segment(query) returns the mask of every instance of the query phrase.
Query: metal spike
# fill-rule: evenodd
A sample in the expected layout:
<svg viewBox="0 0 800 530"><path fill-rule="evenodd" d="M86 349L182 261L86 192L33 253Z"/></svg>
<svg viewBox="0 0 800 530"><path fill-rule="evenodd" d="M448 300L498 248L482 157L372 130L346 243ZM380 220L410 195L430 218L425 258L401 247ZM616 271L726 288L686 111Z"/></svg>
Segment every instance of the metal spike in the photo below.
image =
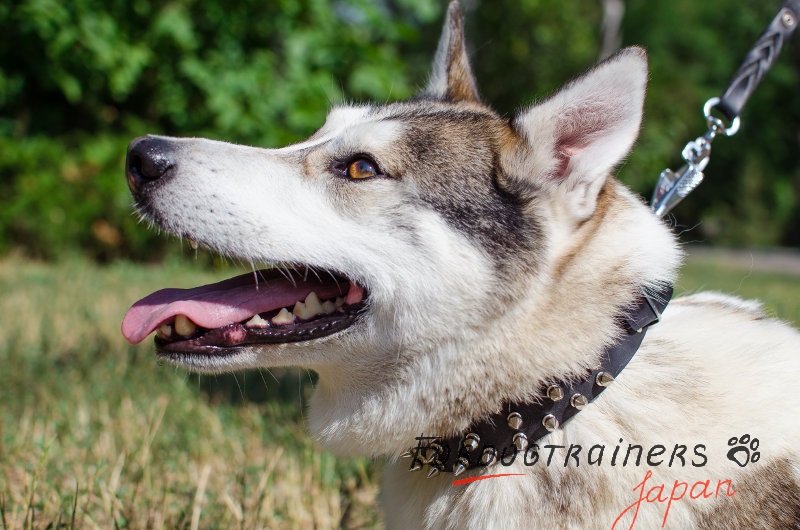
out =
<svg viewBox="0 0 800 530"><path fill-rule="evenodd" d="M597 374L595 380L597 385L602 387L606 387L610 385L614 380L614 376L608 372L602 371Z"/></svg>
<svg viewBox="0 0 800 530"><path fill-rule="evenodd" d="M478 447L480 440L480 436L475 433L470 433L466 435L463 444L463 446L470 452L474 450Z"/></svg>
<svg viewBox="0 0 800 530"><path fill-rule="evenodd" d="M543 426L547 429L548 432L552 432L559 428L559 423L556 417L552 414L548 414L543 418L542 422Z"/></svg>
<svg viewBox="0 0 800 530"><path fill-rule="evenodd" d="M439 454L442 449L440 445L434 442L430 444L425 450L425 456L423 459L426 464L430 464L431 463L438 458Z"/></svg>
<svg viewBox="0 0 800 530"><path fill-rule="evenodd" d="M524 451L528 446L528 440L525 434L520 432L515 434L512 439L512 441L518 451Z"/></svg>
<svg viewBox="0 0 800 530"><path fill-rule="evenodd" d="M560 401L564 396L563 390L560 386L556 385L551 385L547 390L547 396L553 401Z"/></svg>
<svg viewBox="0 0 800 530"><path fill-rule="evenodd" d="M424 466L422 462L418 459L413 462L413 464L408 470L412 472L421 470Z"/></svg>
<svg viewBox="0 0 800 530"><path fill-rule="evenodd" d="M519 430L523 423L523 420L521 414L517 412L511 412L507 417L507 421L510 428L514 430Z"/></svg>
<svg viewBox="0 0 800 530"><path fill-rule="evenodd" d="M570 400L570 404L577 409L580 410L584 409L588 404L588 400L583 394L577 393L572 396Z"/></svg>
<svg viewBox="0 0 800 530"><path fill-rule="evenodd" d="M431 478L439 474L440 473L440 469L437 467L431 467L427 475L427 478Z"/></svg>
<svg viewBox="0 0 800 530"><path fill-rule="evenodd" d="M400 455L400 458L410 458L414 456L415 448L412 447L407 450Z"/></svg>
<svg viewBox="0 0 800 530"><path fill-rule="evenodd" d="M461 456L458 460L453 472L454 476L458 476L465 472L469 465L469 461L465 458Z"/></svg>
<svg viewBox="0 0 800 530"><path fill-rule="evenodd" d="M481 463L485 465L490 465L495 459L495 451L492 447L487 447L484 451L480 459Z"/></svg>

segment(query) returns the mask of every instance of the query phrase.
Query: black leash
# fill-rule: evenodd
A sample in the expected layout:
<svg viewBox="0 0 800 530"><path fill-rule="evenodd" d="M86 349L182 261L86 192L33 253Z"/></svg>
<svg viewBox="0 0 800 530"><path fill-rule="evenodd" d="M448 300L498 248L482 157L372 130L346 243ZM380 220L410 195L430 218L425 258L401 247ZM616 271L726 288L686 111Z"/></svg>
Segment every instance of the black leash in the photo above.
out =
<svg viewBox="0 0 800 530"><path fill-rule="evenodd" d="M682 153L686 164L676 172L666 168L660 175L651 200L651 209L660 218L665 215L703 181L703 171L709 162L711 143L717 135L731 136L738 131L740 123L739 114L750 96L780 54L784 41L790 37L800 22L800 0L786 0L783 5L746 56L731 82L721 96L709 99L705 104L703 110L708 127L706 133L686 145ZM722 120L711 114L716 108L731 124L725 125Z"/></svg>

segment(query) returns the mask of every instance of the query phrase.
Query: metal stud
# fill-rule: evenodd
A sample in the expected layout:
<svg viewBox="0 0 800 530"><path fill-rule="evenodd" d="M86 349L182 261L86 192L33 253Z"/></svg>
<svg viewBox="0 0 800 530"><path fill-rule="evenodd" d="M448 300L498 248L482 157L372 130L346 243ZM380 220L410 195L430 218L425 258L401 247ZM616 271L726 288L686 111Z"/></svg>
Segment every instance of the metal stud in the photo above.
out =
<svg viewBox="0 0 800 530"><path fill-rule="evenodd" d="M588 404L588 400L583 394L577 393L572 396L570 400L570 404L577 409L580 410L584 409Z"/></svg>
<svg viewBox="0 0 800 530"><path fill-rule="evenodd" d="M514 430L519 430L523 423L523 420L521 414L517 412L511 412L507 417L507 421L510 428Z"/></svg>
<svg viewBox="0 0 800 530"><path fill-rule="evenodd" d="M456 466L454 468L453 475L458 476L465 472L469 465L469 460L464 457L458 458Z"/></svg>
<svg viewBox="0 0 800 530"><path fill-rule="evenodd" d="M437 467L431 467L427 475L427 478L431 478L439 474L440 473L440 469Z"/></svg>
<svg viewBox="0 0 800 530"><path fill-rule="evenodd" d="M609 372L601 371L596 376L595 381L598 386L605 387L609 386L614 380L614 376Z"/></svg>
<svg viewBox="0 0 800 530"><path fill-rule="evenodd" d="M789 12L787 11L782 14L781 21L785 28L790 29L794 27L796 23L795 17Z"/></svg>
<svg viewBox="0 0 800 530"><path fill-rule="evenodd" d="M487 447L482 454L480 459L481 463L488 466L494 462L496 454L495 450L491 447Z"/></svg>
<svg viewBox="0 0 800 530"><path fill-rule="evenodd" d="M480 436L475 433L470 433L466 435L463 444L463 446L470 452L474 450L478 447L480 440Z"/></svg>
<svg viewBox="0 0 800 530"><path fill-rule="evenodd" d="M551 385L547 390L547 396L553 401L559 401L564 398L564 393L561 387L557 385Z"/></svg>
<svg viewBox="0 0 800 530"><path fill-rule="evenodd" d="M548 432L552 432L559 428L559 422L557 418L552 414L548 414L543 418L542 422L543 426L547 429Z"/></svg>
<svg viewBox="0 0 800 530"><path fill-rule="evenodd" d="M410 458L414 456L415 450L416 449L412 447L407 450L400 455L400 458Z"/></svg>
<svg viewBox="0 0 800 530"><path fill-rule="evenodd" d="M525 434L520 432L515 434L512 439L512 441L518 451L524 451L528 446L528 440Z"/></svg>
<svg viewBox="0 0 800 530"><path fill-rule="evenodd" d="M422 462L418 459L413 462L413 464L408 470L412 472L421 470L424 466Z"/></svg>
<svg viewBox="0 0 800 530"><path fill-rule="evenodd" d="M423 451L422 461L426 464L430 464L438 458L442 448L438 443L434 442L426 447Z"/></svg>

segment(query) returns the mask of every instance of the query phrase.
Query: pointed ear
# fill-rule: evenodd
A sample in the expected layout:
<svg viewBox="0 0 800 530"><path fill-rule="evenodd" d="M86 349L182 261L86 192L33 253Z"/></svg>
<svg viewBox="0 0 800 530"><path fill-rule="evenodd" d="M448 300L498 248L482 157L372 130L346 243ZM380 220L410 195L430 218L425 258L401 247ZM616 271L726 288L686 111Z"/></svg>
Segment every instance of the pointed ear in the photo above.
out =
<svg viewBox="0 0 800 530"><path fill-rule="evenodd" d="M432 72L425 94L433 97L455 101L479 101L478 93L467 55L464 37L463 21L457 0L453 0L449 5L446 19L437 49Z"/></svg>
<svg viewBox="0 0 800 530"><path fill-rule="evenodd" d="M626 156L638 135L647 79L647 61L644 49L632 47L619 52L569 84L549 99L523 112L514 119L514 126L527 141L527 161L530 178L543 179L545 186L555 185L566 197L568 204L577 219L587 218L594 211L598 194L611 170Z"/></svg>

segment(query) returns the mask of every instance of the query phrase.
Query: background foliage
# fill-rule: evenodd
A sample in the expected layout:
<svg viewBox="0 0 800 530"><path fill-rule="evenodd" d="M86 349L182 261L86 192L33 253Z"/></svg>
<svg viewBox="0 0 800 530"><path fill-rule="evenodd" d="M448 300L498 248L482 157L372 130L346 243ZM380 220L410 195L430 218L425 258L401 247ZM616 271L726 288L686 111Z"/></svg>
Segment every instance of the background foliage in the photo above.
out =
<svg viewBox="0 0 800 530"><path fill-rule="evenodd" d="M306 136L322 123L329 104L346 100L383 100L409 97L424 83L440 28L444 4L434 0L237 0L223 3L204 0L153 2L146 0L26 0L0 4L0 238L0 253L15 248L35 257L53 258L78 251L100 260L124 256L142 259L157 259L172 247L167 239L136 225L123 175L124 150L130 138L147 133L210 137L263 146L280 146ZM627 0L621 30L623 44L645 45L650 56L651 80L642 139L621 172L622 179L647 196L661 168L680 166L679 149L705 129L699 108L706 99L722 91L744 55L779 6L779 2L668 0ZM735 137L717 141L705 184L675 211L680 224L694 228L685 238L740 245L800 245L800 213L797 198L800 187L800 51L795 37L743 113L744 129ZM554 0L464 0L469 38L483 96L499 110L507 113L549 93L599 59L603 10L600 2L562 2Z"/></svg>

